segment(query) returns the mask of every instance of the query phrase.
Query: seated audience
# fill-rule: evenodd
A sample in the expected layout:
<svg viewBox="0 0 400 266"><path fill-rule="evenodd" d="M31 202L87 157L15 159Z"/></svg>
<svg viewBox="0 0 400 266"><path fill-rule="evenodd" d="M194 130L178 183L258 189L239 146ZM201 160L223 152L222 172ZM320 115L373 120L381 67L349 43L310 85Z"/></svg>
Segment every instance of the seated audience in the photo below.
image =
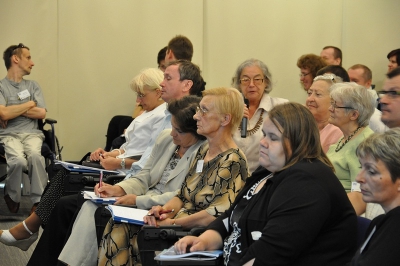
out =
<svg viewBox="0 0 400 266"><path fill-rule="evenodd" d="M320 57L314 54L305 54L300 57L297 62L297 67L300 68L300 81L302 85L304 90L307 92L310 87L311 87L313 80L317 75L317 71L327 65L325 61Z"/></svg>
<svg viewBox="0 0 400 266"><path fill-rule="evenodd" d="M332 46L328 46L324 47L320 54L321 58L329 65L335 65L342 66L342 51L338 47Z"/></svg>
<svg viewBox="0 0 400 266"><path fill-rule="evenodd" d="M385 214L376 217L371 223L365 237L365 241L356 253L349 265L356 266L371 266L380 265L391 266L399 265L399 261L397 251L400 250L400 229L399 225L400 221L400 193L399 189L400 185L400 128L395 128L384 133L371 135L370 137L361 142L356 151L361 164L361 170L355 180L360 183L362 197L365 202L380 204L384 210Z"/></svg>
<svg viewBox="0 0 400 266"><path fill-rule="evenodd" d="M66 239L68 239L71 223L72 225L76 215L79 211L82 204L82 198L81 194L62 197L62 193L55 197L45 200L46 204L50 204L47 208L48 216L48 221L39 241L27 265L37 265L46 262L50 265L54 265L64 245ZM161 83L161 97L165 102L169 102L174 99L179 99L188 95L199 95L205 88L205 83L201 76L200 70L198 66L186 60L178 60L169 64L164 74L164 79ZM150 155L156 139L162 130L167 128L171 128L171 115L166 109L163 123L161 127L148 136L150 142L145 152L142 156L139 161L133 163L130 170L126 174L126 180L139 172L145 165ZM56 203L62 207L62 212L58 212L52 211ZM57 186L53 186L54 193L58 192ZM46 210L45 204L42 209Z"/></svg>
<svg viewBox="0 0 400 266"><path fill-rule="evenodd" d="M338 127L334 125L329 123L330 114L329 110L330 104L330 88L334 83L342 82L341 78L336 76L333 74L326 74L315 77L313 83L308 91L308 96L306 100L306 107L310 110L316 121L320 134L320 140L322 147L323 151L326 153L331 145L337 142L343 135L342 131Z"/></svg>
<svg viewBox="0 0 400 266"><path fill-rule="evenodd" d="M395 49L388 53L387 58L389 60L388 69L388 73L392 71L394 69L400 66L400 49Z"/></svg>
<svg viewBox="0 0 400 266"><path fill-rule="evenodd" d="M200 97L192 96L186 96L179 100L174 100L168 104L168 110L172 116L171 118L172 130L168 129L163 131L158 138L150 156L144 168L136 175L113 186L105 184L100 188L96 185L95 189L99 192L102 197L119 197L115 204L134 205L142 209L149 209L155 205L163 205L176 195L188 171L190 165L198 149L204 141L205 137L196 133L197 127L196 122L193 118L200 101ZM76 219L70 236L59 257L60 260L69 265L82 265L85 263L91 265L95 265L97 260L98 248L96 237L96 229L93 223L94 214L98 206L94 203L90 201L86 201L79 212ZM57 209L57 205L55 212L62 212L62 208ZM72 252L75 256L70 256Z"/></svg>
<svg viewBox="0 0 400 266"><path fill-rule="evenodd" d="M200 104L194 117L197 123L197 133L207 137L207 143L200 147L178 194L162 206L154 206L149 212L152 216L147 216L143 219L150 225L180 225L186 229L198 226L206 226L229 207L242 187L248 175L246 159L243 153L237 146L232 137L232 133L237 130L243 114L243 99L241 95L236 89L217 88L205 90ZM104 232L102 241L99 251L99 258L98 265L110 265L131 263L130 252L126 252L127 248L132 250L135 240L130 238L139 228L133 225L125 224L116 224L111 219ZM167 214L161 214L161 210L175 210ZM128 247L122 246L128 243Z"/></svg>
<svg viewBox="0 0 400 266"><path fill-rule="evenodd" d="M140 98L140 102L144 104L144 108L150 111L146 111L143 116L133 121L133 129L128 131L128 145L126 147L134 151L137 145L141 145L134 137L134 130L140 133L137 137L142 142L148 143L149 136L157 127L164 118L165 102L159 99L161 94L158 84L163 80L162 72L157 69L145 69L131 81L131 88L135 91L142 94L146 92L146 96ZM53 177L48 187L36 209L27 219L8 230L0 231L0 239L3 239L3 233L8 231L10 237L6 240L1 242L7 245L16 246L24 250L28 249L31 244L37 239L39 227L47 224L50 214L58 200L64 193L64 179L68 177L68 170L62 169ZM106 168L111 169L113 168L108 166L108 161L112 159L117 161L116 164L120 164L123 159L112 158L106 159L101 158L103 162L107 162L102 165ZM135 145L130 145L129 141L132 137L132 140ZM103 154L105 158L109 155ZM126 162L126 166L130 165Z"/></svg>
<svg viewBox="0 0 400 266"><path fill-rule="evenodd" d="M191 251L223 249L225 265L317 265L332 266L343 265L350 260L356 248L356 232L357 220L353 209L340 183L334 174L332 165L321 148L317 124L308 109L297 103L286 103L278 106L269 111L263 125L264 136L260 142L260 167L251 176L231 207L208 226L206 231L198 237L186 236L175 243L175 250L180 253Z"/></svg>
<svg viewBox="0 0 400 266"><path fill-rule="evenodd" d="M239 129L234 132L234 139L239 148L243 151L246 156L249 168L249 172L252 173L259 165L258 159L259 157L259 147L258 142L262 137L262 123L267 114L268 111L278 104L279 104L289 101L286 99L268 96L272 89L271 75L266 64L257 59L248 59L239 65L236 71L233 80L233 86L238 89L249 102L249 106L244 108L244 117L248 118L246 133L246 138L241 138L241 126L240 124Z"/></svg>
<svg viewBox="0 0 400 266"><path fill-rule="evenodd" d="M352 204L358 215L364 213L365 209L365 204L362 200L359 185L355 182L355 178L359 171L360 164L355 154L355 151L360 142L374 132L369 128L368 123L371 116L374 111L374 98L367 92L365 88L355 83L338 83L331 86L331 105L329 109L330 113L329 123L339 127L344 136L335 144L330 147L327 153L328 157L334 166L336 175L347 193Z"/></svg>
<svg viewBox="0 0 400 266"><path fill-rule="evenodd" d="M384 124L390 128L400 127L400 67L398 67L393 70L387 74L387 78L384 83L382 90L378 92L380 99L379 101L381 106L382 115L381 119Z"/></svg>

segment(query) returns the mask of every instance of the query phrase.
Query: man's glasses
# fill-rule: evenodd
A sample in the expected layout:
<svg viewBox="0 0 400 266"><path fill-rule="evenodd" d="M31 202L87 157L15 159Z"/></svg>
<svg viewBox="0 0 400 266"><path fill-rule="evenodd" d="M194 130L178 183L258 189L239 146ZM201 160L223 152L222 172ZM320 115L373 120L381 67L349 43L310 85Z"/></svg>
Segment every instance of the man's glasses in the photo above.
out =
<svg viewBox="0 0 400 266"><path fill-rule="evenodd" d="M239 79L240 83L241 84L245 86L249 85L251 82L251 80L253 80L253 84L256 85L261 85L264 81L264 79L262 78L252 78L254 79L248 78L247 77L245 78Z"/></svg>
<svg viewBox="0 0 400 266"><path fill-rule="evenodd" d="M379 91L377 92L379 97L380 98L381 98L386 95L387 96L389 96L387 97L391 99L395 98L400 95L400 91Z"/></svg>
<svg viewBox="0 0 400 266"><path fill-rule="evenodd" d="M14 48L13 47L10 57L13 55L14 55L15 50L22 48L26 48L26 46L24 44L20 43Z"/></svg>
<svg viewBox="0 0 400 266"><path fill-rule="evenodd" d="M310 71L309 73L303 74L305 73L301 73L300 72L299 77L303 78L311 73Z"/></svg>
<svg viewBox="0 0 400 266"><path fill-rule="evenodd" d="M351 107L341 106L337 106L335 101L331 101L330 104L333 108L333 110L337 109L338 108L345 109L349 109L353 110L355 109Z"/></svg>

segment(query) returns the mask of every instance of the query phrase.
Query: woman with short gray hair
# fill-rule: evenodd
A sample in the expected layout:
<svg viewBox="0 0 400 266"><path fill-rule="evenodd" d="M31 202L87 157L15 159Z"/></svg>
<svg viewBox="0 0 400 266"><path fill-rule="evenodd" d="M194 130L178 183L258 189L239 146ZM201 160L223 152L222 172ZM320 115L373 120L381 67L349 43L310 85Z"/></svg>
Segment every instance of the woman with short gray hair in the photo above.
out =
<svg viewBox="0 0 400 266"><path fill-rule="evenodd" d="M249 172L252 173L259 165L259 140L263 137L262 130L262 124L267 115L267 112L277 105L289 101L286 99L268 96L272 89L272 85L271 74L266 64L260 60L252 58L246 60L239 65L236 70L233 78L232 85L242 93L244 98L248 100L248 104L245 108L243 116L248 119L246 128L242 130L242 124L234 131L234 140L238 146L244 153L246 156L249 168Z"/></svg>
<svg viewBox="0 0 400 266"><path fill-rule="evenodd" d="M335 169L336 175L346 191L352 204L358 215L364 213L365 209L365 202L363 202L358 183L354 181L360 169L360 164L355 154L355 151L359 143L374 133L368 126L369 120L374 111L374 100L370 93L363 87L355 83L338 83L331 86L331 105L329 108L330 114L329 123L339 127L343 133L343 137L335 144L330 147L327 153L328 158L330 159Z"/></svg>
<svg viewBox="0 0 400 266"><path fill-rule="evenodd" d="M361 170L356 179L356 181L360 183L362 198L365 202L379 204L384 209L385 214L377 217L372 221L365 236L365 242L356 253L352 260L350 265L354 266L381 265L398 265L398 254L394 251L400 249L400 242L398 241L400 237L400 193L399 189L400 185L400 128L394 128L384 133L374 134L362 142L358 147L356 153L361 164Z"/></svg>

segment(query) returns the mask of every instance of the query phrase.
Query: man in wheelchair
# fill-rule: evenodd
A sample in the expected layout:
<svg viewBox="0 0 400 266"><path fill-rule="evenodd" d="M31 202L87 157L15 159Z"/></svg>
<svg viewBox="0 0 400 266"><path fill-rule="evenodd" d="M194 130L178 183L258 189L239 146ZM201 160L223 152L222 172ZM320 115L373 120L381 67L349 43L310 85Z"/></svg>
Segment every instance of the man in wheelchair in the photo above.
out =
<svg viewBox="0 0 400 266"><path fill-rule="evenodd" d="M33 207L39 202L45 186L47 182L44 159L41 154L41 149L44 136L42 132L38 128L38 119L44 119L46 115L45 103L41 89L36 81L22 79L24 75L29 75L34 64L31 58L29 48L21 43L18 45L12 45L4 51L3 57L7 71L6 77L0 81L0 141L4 146L8 175L5 184L5 194L4 198L10 212L16 213L19 209L19 204L21 197L21 184L23 171L28 171L31 184L30 197L33 203Z"/></svg>

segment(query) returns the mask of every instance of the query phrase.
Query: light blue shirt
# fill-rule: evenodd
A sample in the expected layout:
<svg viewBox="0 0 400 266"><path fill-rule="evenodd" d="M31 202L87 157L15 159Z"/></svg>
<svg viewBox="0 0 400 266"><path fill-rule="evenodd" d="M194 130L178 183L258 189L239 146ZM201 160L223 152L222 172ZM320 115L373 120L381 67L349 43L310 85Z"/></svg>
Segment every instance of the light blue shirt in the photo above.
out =
<svg viewBox="0 0 400 266"><path fill-rule="evenodd" d="M165 109L165 115L164 120L161 125L157 130L152 133L150 141L145 151L141 157L142 158L138 161L133 163L130 169L126 173L126 175L125 180L136 174L140 171L141 171L144 166L146 163L150 155L156 140L161 131L165 129L171 128L171 115L169 111Z"/></svg>

